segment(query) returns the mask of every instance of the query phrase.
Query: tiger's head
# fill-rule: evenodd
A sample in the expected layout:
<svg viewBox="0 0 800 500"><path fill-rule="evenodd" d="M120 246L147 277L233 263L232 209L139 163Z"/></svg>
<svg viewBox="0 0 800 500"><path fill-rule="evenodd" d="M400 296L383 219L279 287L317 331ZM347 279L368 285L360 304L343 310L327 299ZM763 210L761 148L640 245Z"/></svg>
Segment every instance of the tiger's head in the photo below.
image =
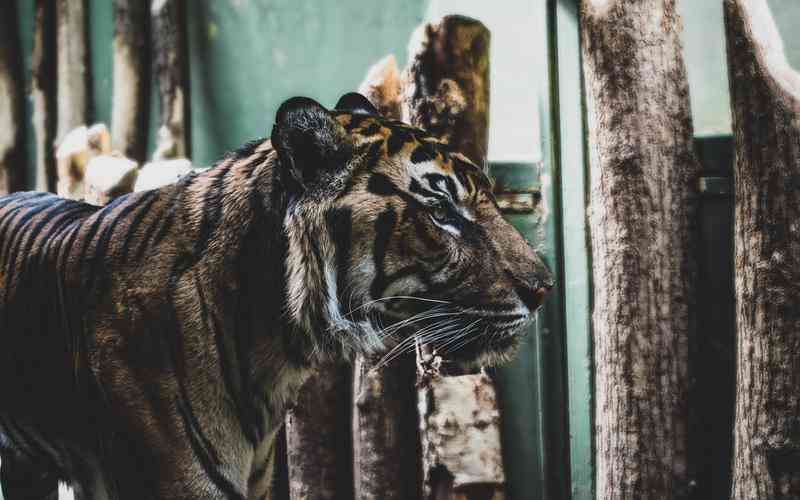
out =
<svg viewBox="0 0 800 500"><path fill-rule="evenodd" d="M417 342L430 345L445 357L462 362L493 363L508 357L519 343L523 327L531 321L553 281L548 270L519 232L502 217L488 178L478 166L425 131L380 117L374 107L360 94L346 94L331 112L309 98L292 98L279 108L271 138L289 201L284 224L288 240L287 275L287 308L292 320L313 335L317 354L343 351L374 353L411 350Z"/></svg>

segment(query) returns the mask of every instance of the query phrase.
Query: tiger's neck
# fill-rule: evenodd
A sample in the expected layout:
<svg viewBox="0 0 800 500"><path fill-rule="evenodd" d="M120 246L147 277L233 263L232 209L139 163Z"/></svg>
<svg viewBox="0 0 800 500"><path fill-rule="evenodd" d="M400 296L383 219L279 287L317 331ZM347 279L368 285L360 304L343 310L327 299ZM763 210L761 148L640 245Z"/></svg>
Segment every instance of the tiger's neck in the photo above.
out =
<svg viewBox="0 0 800 500"><path fill-rule="evenodd" d="M263 142L224 161L212 170L199 175L187 189L184 219L190 226L188 233L201 255L198 269L222 320L224 337L219 344L220 355L228 361L228 386L243 409L245 424L258 428L257 435L265 436L282 421L282 415L297 393L310 368L308 357L310 346L308 335L291 324L285 314L287 241L283 226L287 202L275 166L276 158L267 141Z"/></svg>

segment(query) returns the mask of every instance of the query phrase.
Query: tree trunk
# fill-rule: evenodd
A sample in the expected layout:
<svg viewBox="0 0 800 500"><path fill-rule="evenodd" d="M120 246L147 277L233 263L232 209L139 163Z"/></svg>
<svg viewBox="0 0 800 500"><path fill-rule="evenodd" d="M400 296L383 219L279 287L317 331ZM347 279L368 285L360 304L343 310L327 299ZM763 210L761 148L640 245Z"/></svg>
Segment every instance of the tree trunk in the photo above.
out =
<svg viewBox="0 0 800 500"><path fill-rule="evenodd" d="M456 149L478 164L483 165L487 159L489 107L489 56L490 34L488 29L479 21L462 16L453 15L442 18L440 22L421 25L412 36L409 46L409 65L404 74L403 97L403 120L424 129L446 140Z"/></svg>
<svg viewBox="0 0 800 500"><path fill-rule="evenodd" d="M125 156L141 162L145 160L147 143L149 72L147 61L148 22L149 16L146 2L141 0L114 0L113 6L114 18L113 61L113 92L111 134L114 148Z"/></svg>
<svg viewBox="0 0 800 500"><path fill-rule="evenodd" d="M58 113L56 141L59 141L75 128L87 124L90 106L89 89L90 77L88 61L86 10L85 0L56 0L57 48L57 91Z"/></svg>
<svg viewBox="0 0 800 500"><path fill-rule="evenodd" d="M402 112L404 120L444 139L479 165L487 166L489 101L489 30L479 21L461 16L446 16L437 23L426 24L417 29L409 46L409 64L403 75ZM423 497L430 500L473 499L502 499L505 480L503 470L499 426L499 412L492 380L482 374L443 376L436 368L434 375L424 369L418 372L417 383L422 455ZM418 363L424 364L418 352Z"/></svg>
<svg viewBox="0 0 800 500"><path fill-rule="evenodd" d="M186 40L185 5L184 0L153 0L151 8L152 24L152 35L155 75L158 82L160 109L160 121L156 149L154 156L155 160L178 158L187 158L190 153L188 61Z"/></svg>
<svg viewBox="0 0 800 500"><path fill-rule="evenodd" d="M333 364L325 364L303 385L296 404L288 413L286 419L287 459L290 500L328 500L353 497L350 479L352 475L348 467L349 447L347 419L342 414L348 405L347 378L343 367Z"/></svg>
<svg viewBox="0 0 800 500"><path fill-rule="evenodd" d="M57 104L56 99L56 47L55 24L55 6L51 0L36 0L31 64L32 70L31 98L33 105L32 119L35 136L35 148L36 162L34 188L39 191L56 191L55 141Z"/></svg>
<svg viewBox="0 0 800 500"><path fill-rule="evenodd" d="M737 350L737 384L732 499L800 498L800 313L800 180L800 76L786 62L782 43L767 3L763 0L726 0L725 7L733 121L736 151L735 172L735 275L738 341Z"/></svg>
<svg viewBox="0 0 800 500"><path fill-rule="evenodd" d="M417 443L416 394L414 388L414 361L412 356L402 356L381 368L374 368L380 357L370 358L358 355L354 364L353 387L352 424L355 498L362 500L384 499L389 500L405 500L419 497L418 469L419 465ZM370 68L359 89L379 111L386 118L397 120L401 118L400 97L401 85L399 71L394 56L389 55Z"/></svg>
<svg viewBox="0 0 800 500"><path fill-rule="evenodd" d="M694 291L692 235L699 167L692 150L692 127L685 67L681 56L680 21L674 0L583 0L580 21L591 147L590 214L594 291L597 497L605 499L678 499L688 497L687 437L688 345L695 322L690 314Z"/></svg>
<svg viewBox="0 0 800 500"><path fill-rule="evenodd" d="M23 98L22 93L21 56L18 36L16 8L15 2L11 2L5 8L5 12L0 18L0 196L24 188L24 178L25 160L23 135L22 110Z"/></svg>

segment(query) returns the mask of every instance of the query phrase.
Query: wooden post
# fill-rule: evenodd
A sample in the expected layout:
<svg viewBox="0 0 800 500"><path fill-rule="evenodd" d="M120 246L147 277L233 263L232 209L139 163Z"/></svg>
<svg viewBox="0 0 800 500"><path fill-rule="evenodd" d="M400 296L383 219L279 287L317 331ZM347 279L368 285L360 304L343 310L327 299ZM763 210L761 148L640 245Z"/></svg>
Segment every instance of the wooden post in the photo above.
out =
<svg viewBox="0 0 800 500"><path fill-rule="evenodd" d="M352 422L355 499L364 500L379 498L390 500L404 500L418 497L419 493L419 458L416 444L418 433L416 414L416 394L414 388L414 360L412 356L401 356L388 366L378 369L373 369L378 360L358 356L354 364ZM389 55L371 67L359 88L359 92L366 96L385 118L399 120L401 116L400 92L401 88L400 75L394 56Z"/></svg>
<svg viewBox="0 0 800 500"><path fill-rule="evenodd" d="M19 190L24 187L25 156L24 151L22 112L23 97L22 92L21 57L17 24L16 5L11 1L5 8L5 12L0 18L0 195Z"/></svg>
<svg viewBox="0 0 800 500"><path fill-rule="evenodd" d="M409 65L404 74L403 97L403 120L424 129L446 140L456 149L481 166L486 161L488 148L489 90L489 54L490 34L488 29L479 21L462 16L446 16L436 23L423 24L414 33L409 44Z"/></svg>
<svg viewBox="0 0 800 500"><path fill-rule="evenodd" d="M57 64L57 98L58 114L56 140L60 141L72 130L88 122L90 105L89 88L90 79L88 56L86 14L86 0L56 0Z"/></svg>
<svg viewBox="0 0 800 500"><path fill-rule="evenodd" d="M56 96L56 47L55 24L55 4L50 0L36 0L31 64L32 72L31 98L33 105L32 119L35 136L35 150L36 164L33 188L40 191L55 191L56 185L55 145L57 109Z"/></svg>
<svg viewBox="0 0 800 500"><path fill-rule="evenodd" d="M147 142L149 74L147 53L148 43L148 16L147 2L140 0L114 0L113 6L114 18L113 61L113 94L111 128L114 149L126 156L141 162L145 159Z"/></svg>
<svg viewBox="0 0 800 500"><path fill-rule="evenodd" d="M347 405L346 379L343 367L333 364L324 364L303 386L295 406L287 412L286 425L288 480L291 500L330 500L353 497L350 487L351 475L345 466L349 457L346 419L342 418L342 411Z"/></svg>
<svg viewBox="0 0 800 500"><path fill-rule="evenodd" d="M439 136L480 165L487 165L489 101L489 55L490 35L488 29L479 21L461 16L446 16L436 23L426 24L417 29L409 45L409 64L403 75L402 112L404 120ZM447 377L430 371L418 354L419 369L417 379L422 454L423 498L432 500L485 498L498 499L503 497L505 478L503 471L499 426L499 413L493 382L483 374L471 374ZM478 398L467 397L464 388L473 389ZM451 423L457 427L456 433L451 433Z"/></svg>
<svg viewBox="0 0 800 500"><path fill-rule="evenodd" d="M590 225L593 263L596 412L597 497L605 499L680 499L688 496L687 454L688 343L693 331L694 262L692 236L699 166L693 154L693 135L685 67L681 56L680 21L674 0L583 0L580 19L584 69L587 90L591 161L590 184Z"/></svg>
<svg viewBox="0 0 800 500"><path fill-rule="evenodd" d="M188 58L186 41L185 4L184 0L153 0L151 6L152 41L154 60L154 71L158 82L160 109L160 123L154 160L178 158L187 158L190 153L190 140Z"/></svg>
<svg viewBox="0 0 800 500"><path fill-rule="evenodd" d="M725 12L735 147L735 273L737 336L737 386L735 419L732 499L769 498L800 498L800 355L800 177L800 76L786 61L782 42L768 5L764 0L725 0Z"/></svg>

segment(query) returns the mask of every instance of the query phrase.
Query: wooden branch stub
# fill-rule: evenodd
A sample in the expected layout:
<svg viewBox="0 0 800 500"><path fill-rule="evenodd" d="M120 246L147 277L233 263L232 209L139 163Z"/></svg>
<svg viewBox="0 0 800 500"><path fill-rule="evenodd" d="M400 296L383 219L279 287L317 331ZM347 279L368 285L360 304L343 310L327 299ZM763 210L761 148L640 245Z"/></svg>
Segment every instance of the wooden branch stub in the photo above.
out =
<svg viewBox="0 0 800 500"><path fill-rule="evenodd" d="M359 87L358 92L365 96L378 110L382 116L394 120L400 120L402 116L401 103L401 76L394 55L388 55L370 67L364 80Z"/></svg>
<svg viewBox="0 0 800 500"><path fill-rule="evenodd" d="M111 126L114 148L126 156L141 161L145 160L147 139L149 78L148 53L148 27L149 13L146 1L139 0L113 0L114 22L113 53L113 93Z"/></svg>
<svg viewBox="0 0 800 500"><path fill-rule="evenodd" d="M181 0L153 0L151 6L151 19L154 71L158 84L160 108L160 123L158 131L157 144L153 158L156 160L189 157L190 146L189 87L185 16L185 2Z"/></svg>
<svg viewBox="0 0 800 500"><path fill-rule="evenodd" d="M800 74L790 67L786 59L781 38L767 2L763 0L726 0L724 5L736 157L734 168L735 214L734 232L735 248L734 261L737 329L736 390L732 498L738 500L757 498L800 498L800 395L797 390L800 385L800 277L800 104Z"/></svg>
<svg viewBox="0 0 800 500"><path fill-rule="evenodd" d="M423 474L424 498L434 500L460 498L501 498L505 481L500 438L500 418L494 386L490 378L483 373L457 376L439 376L434 372L429 376L422 376L418 394L418 406L424 467ZM483 496L487 491L492 496Z"/></svg>
<svg viewBox="0 0 800 500"><path fill-rule="evenodd" d="M57 53L56 49L55 6L51 0L36 0L35 7L32 56L31 60L32 82L31 80L32 120L35 137L35 177L33 181L34 189L40 191L56 191L56 181L55 143L57 120L56 79L57 75L56 68Z"/></svg>
<svg viewBox="0 0 800 500"><path fill-rule="evenodd" d="M21 57L17 26L16 5L10 1L0 19L0 196L24 188L25 153L23 140L22 103L23 105L22 88Z"/></svg>
<svg viewBox="0 0 800 500"><path fill-rule="evenodd" d="M446 140L457 150L479 165L484 165L487 161L489 122L489 60L490 32L480 21L462 16L445 16L440 22L421 25L414 34L409 45L409 63L403 75L403 120L428 131Z"/></svg>

